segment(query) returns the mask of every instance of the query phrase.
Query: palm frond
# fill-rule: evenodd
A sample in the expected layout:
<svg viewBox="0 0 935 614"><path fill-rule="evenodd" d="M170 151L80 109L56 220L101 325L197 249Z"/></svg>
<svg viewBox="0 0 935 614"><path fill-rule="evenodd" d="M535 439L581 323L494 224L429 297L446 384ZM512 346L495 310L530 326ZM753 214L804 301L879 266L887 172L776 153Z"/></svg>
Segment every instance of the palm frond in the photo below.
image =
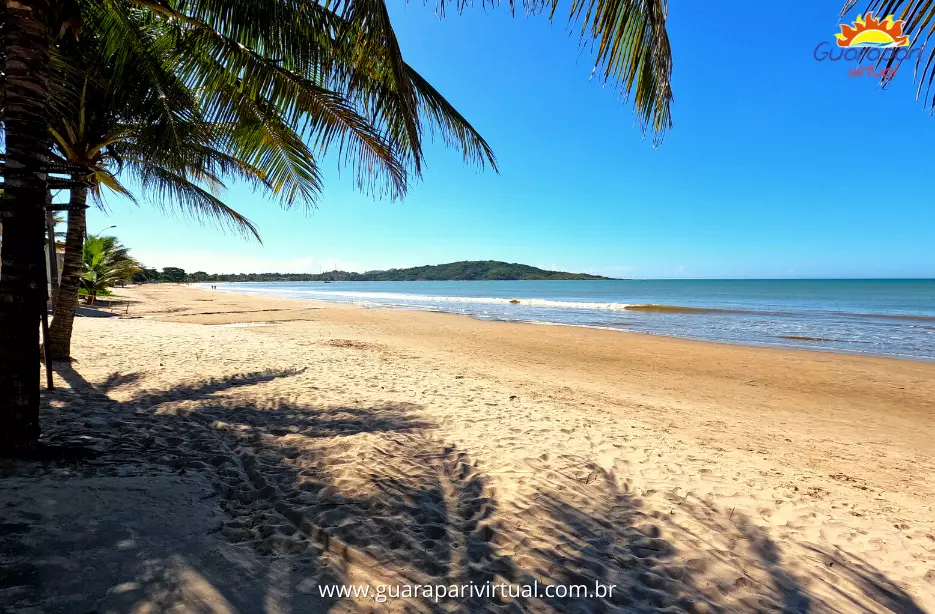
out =
<svg viewBox="0 0 935 614"><path fill-rule="evenodd" d="M430 129L438 132L448 147L460 147L465 161L482 167L486 162L496 173L498 169L495 156L491 147L473 126L426 80L407 64L408 79L412 82L418 97L420 108L420 115L431 121Z"/></svg>
<svg viewBox="0 0 935 614"><path fill-rule="evenodd" d="M337 0L335 9L345 20L344 30L338 33L338 38L348 33L352 33L358 45L364 47L360 51L375 57L381 57L387 70L386 77L390 78L397 96L401 121L407 135L416 173L420 173L422 160L421 133L418 118L418 100L391 23L385 0Z"/></svg>
<svg viewBox="0 0 935 614"><path fill-rule="evenodd" d="M380 186L391 196L398 196L405 192L407 181L405 168L386 138L338 92L324 87L301 75L290 71L234 43L209 32L194 31L187 34L180 43L180 67L201 95L201 103L214 122L219 125L234 126L237 122L272 121L282 127L307 136L316 151L323 155L332 145L338 149L343 163L352 165L357 171L359 185L368 188ZM292 199L297 193L310 204L314 202L320 186L308 186L304 189L293 180L296 185L285 192ZM309 180L312 175L299 173L298 177Z"/></svg>
<svg viewBox="0 0 935 614"><path fill-rule="evenodd" d="M269 104L244 98L231 99L237 106L238 121L227 124L223 145L232 156L250 167L258 169L262 174L264 184L287 207L291 206L298 200L307 205L314 204L322 188L322 180L315 158L315 154L292 128L283 122L282 117Z"/></svg>
<svg viewBox="0 0 935 614"><path fill-rule="evenodd" d="M672 64L671 51L666 27L667 13L667 0L571 0L568 21L569 28L576 29L582 46L593 48L595 56L595 73L602 73L604 83L616 83L622 99L632 99L635 113L644 131L651 130L658 144L672 125L671 106L673 97L671 86ZM506 0L512 12L520 5L529 16L547 13L549 19L554 21L560 6L559 0ZM454 4L458 12L474 5L473 0L438 0L437 11L443 17L447 5ZM499 6L502 0L479 0L482 8Z"/></svg>
<svg viewBox="0 0 935 614"><path fill-rule="evenodd" d="M146 103L137 107L137 112L145 112L146 116L140 117L139 127L147 131L147 139L164 143L166 147L184 147L184 140L193 137L190 131L199 127L200 113L198 105L190 89L178 76L166 60L171 50L169 41L159 29L131 9L129 4L121 0L82 0L83 6L82 16L86 23L96 34L94 56L100 64L107 85L122 92L134 93L132 86L136 86L137 99Z"/></svg>
<svg viewBox="0 0 935 614"><path fill-rule="evenodd" d="M469 163L488 163L491 157L480 152L488 147L458 112L423 80L416 82L411 68L403 61L384 0L345 0L323 4L287 2L280 0L233 1L201 0L183 5L184 11L155 0L133 0L143 6L148 6L186 26L180 30L178 61L191 84L207 99L206 106L217 120L229 120L237 114L230 106L231 90L263 99L282 112L283 121L308 137L317 153L337 146L344 164L356 166L358 187L369 190L383 186L382 194L396 197L406 190L405 167L411 168L418 176L422 163L422 130L441 133L446 145L461 148ZM365 175L388 175L389 186L380 179Z"/></svg>
<svg viewBox="0 0 935 614"><path fill-rule="evenodd" d="M133 173L141 188L153 206L168 212L173 203L181 208L183 212L192 217L204 221L213 221L262 242L257 229L251 221L231 208L211 193L184 176L160 167L146 165L127 167L133 169Z"/></svg>
<svg viewBox="0 0 935 614"><path fill-rule="evenodd" d="M95 185L90 191L92 197L98 205L103 208L103 197L100 188L105 187L111 191L128 199L134 204L138 204L138 200L134 194L122 184L116 176L106 169L97 169L90 177L90 181Z"/></svg>
<svg viewBox="0 0 935 614"><path fill-rule="evenodd" d="M81 40L64 42L54 53L61 63L59 73L73 95L62 99L60 111L65 119L56 127L64 157L106 172L99 183L126 195L130 193L118 179L124 164L135 178L155 176L155 169L188 184L168 191L182 198L185 211L196 193L203 203L219 204L202 198L210 192L216 197L228 179L244 180L290 206L298 202L313 206L323 189L317 158L336 151L341 166L352 166L358 188L393 198L406 194L411 171L418 175L423 163L422 133L440 136L445 145L460 149L467 163L497 167L491 148L463 116L403 59L384 0L342 0L314 3L291 0L77 0L83 23Z"/></svg>

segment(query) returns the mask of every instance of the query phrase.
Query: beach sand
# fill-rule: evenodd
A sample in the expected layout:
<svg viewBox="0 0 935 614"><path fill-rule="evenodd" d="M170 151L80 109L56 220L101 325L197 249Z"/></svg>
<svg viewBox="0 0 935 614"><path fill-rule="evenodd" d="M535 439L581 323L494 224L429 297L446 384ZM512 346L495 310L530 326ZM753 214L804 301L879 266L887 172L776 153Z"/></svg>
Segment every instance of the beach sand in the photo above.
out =
<svg viewBox="0 0 935 614"><path fill-rule="evenodd" d="M154 285L118 290L131 302L116 317L77 319L73 363L54 367L57 389L44 397L43 423L48 443L90 458L0 462L0 610L14 612L477 612L719 612L935 612L935 444L935 363L813 352L733 346L582 328L477 321L463 316L264 298L172 285ZM336 585L461 585L469 584L616 585L610 596L430 599L420 596L385 601L321 596L320 587Z"/></svg>

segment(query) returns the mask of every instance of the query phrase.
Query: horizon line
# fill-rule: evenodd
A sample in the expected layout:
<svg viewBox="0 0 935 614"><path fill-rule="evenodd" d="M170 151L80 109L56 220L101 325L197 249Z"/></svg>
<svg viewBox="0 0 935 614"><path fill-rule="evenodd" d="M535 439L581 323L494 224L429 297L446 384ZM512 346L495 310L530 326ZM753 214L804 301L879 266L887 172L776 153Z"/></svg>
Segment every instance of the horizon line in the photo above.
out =
<svg viewBox="0 0 935 614"><path fill-rule="evenodd" d="M563 273L582 274L604 277L606 279L567 279L563 280L535 279L498 280L494 279L410 280L386 281L391 283L417 281L426 282L457 281L567 281L571 282L590 281L935 281L935 276L927 277L862 277L858 276L842 277L691 277L612 277L595 273L580 273L565 271L555 271ZM330 271L324 271L320 273L302 272L272 272L228 273L210 273L206 271L194 271L214 275L226 276L239 275L306 275L315 276L337 272L363 275L368 273L389 271L393 269L374 269L361 272L335 269ZM357 280L338 280L332 283L378 283L376 282L364 282Z"/></svg>

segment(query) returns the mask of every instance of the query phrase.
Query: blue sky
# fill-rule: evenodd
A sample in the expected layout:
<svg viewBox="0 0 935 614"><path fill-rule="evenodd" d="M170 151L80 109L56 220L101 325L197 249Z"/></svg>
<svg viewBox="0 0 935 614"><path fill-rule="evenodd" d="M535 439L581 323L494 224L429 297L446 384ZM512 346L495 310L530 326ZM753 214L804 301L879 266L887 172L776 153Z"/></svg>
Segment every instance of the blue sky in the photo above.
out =
<svg viewBox="0 0 935 614"><path fill-rule="evenodd" d="M685 0L671 0L669 30L674 56L674 128L658 149L636 127L630 107L590 77L593 63L560 21L551 26L545 18L511 17L506 9L451 13L440 22L422 2L393 2L392 16L405 57L475 125L495 149L501 174L464 167L458 153L430 144L423 178L402 202L381 201L355 192L350 172L340 173L335 159L323 159L327 186L316 211L285 210L244 188L231 186L224 200L257 223L265 245L108 197L109 213L89 212L89 232L108 226L148 266L219 272L315 272L337 268L355 270L422 265L469 259L493 259L632 278L837 277L935 277L935 210L928 180L935 151L933 120L916 98L911 66L904 66L889 89L882 90L874 79L848 77L849 62L816 62L812 52L820 41L834 41L841 0L802 2L798 10L783 13L770 3L723 1L720 12L701 13Z"/></svg>

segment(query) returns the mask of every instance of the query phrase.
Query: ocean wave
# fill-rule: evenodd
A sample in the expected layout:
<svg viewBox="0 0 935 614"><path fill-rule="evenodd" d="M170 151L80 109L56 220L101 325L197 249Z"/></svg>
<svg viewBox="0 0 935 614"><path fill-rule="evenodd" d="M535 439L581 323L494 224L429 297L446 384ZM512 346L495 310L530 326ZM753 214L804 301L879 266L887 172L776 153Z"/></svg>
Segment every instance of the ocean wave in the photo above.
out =
<svg viewBox="0 0 935 614"><path fill-rule="evenodd" d="M345 299L360 305L370 307L398 307L417 306L422 308L436 304L463 304L496 305L519 307L589 310L619 312L633 311L638 312L667 314L741 314L764 315L795 315L786 313L728 308L697 307L661 304L633 304L621 302L606 302L563 300L515 297L483 297L432 295L388 292L344 291L299 289L277 289L274 294L329 300ZM265 294L273 294L265 289L250 290L246 293Z"/></svg>
<svg viewBox="0 0 935 614"><path fill-rule="evenodd" d="M773 313L750 310L719 308L694 307L662 304L640 304L638 305L627 305L625 310L630 311L635 311L657 313L690 314L709 314L713 313L734 314L751 314L778 315Z"/></svg>
<svg viewBox="0 0 935 614"><path fill-rule="evenodd" d="M850 318L888 320L895 322L913 322L926 323L935 322L935 316L920 314L895 314L840 311L786 311L676 305L657 303L639 303L583 301L516 297L482 297L417 294L411 293L325 290L280 288L237 288L238 292L253 294L350 302L367 307L413 308L446 310L455 305L493 305L505 307L526 307L552 309L615 312L634 312L650 314L691 315L736 315L790 317L836 316Z"/></svg>
<svg viewBox="0 0 935 614"><path fill-rule="evenodd" d="M864 313L844 312L838 311L833 313L837 315L841 315L858 318L893 320L906 321L931 322L935 322L935 316L918 314L891 314L869 313Z"/></svg>
<svg viewBox="0 0 935 614"><path fill-rule="evenodd" d="M772 312L725 308L715 308L657 304L634 304L619 302L605 302L561 300L515 297L480 297L431 295L385 292L304 290L286 291L286 292L324 299L338 297L373 306L372 300L386 306L402 307L414 303L420 306L435 304L478 304L544 308L590 310L619 312L632 311L654 313L685 314L736 314L787 315Z"/></svg>
<svg viewBox="0 0 935 614"><path fill-rule="evenodd" d="M346 299L391 301L402 306L405 302L424 304L439 303L457 303L498 305L572 309L623 311L630 305L626 303L569 301L527 298L447 296L378 292L301 290L294 293L321 298L330 297L341 297Z"/></svg>
<svg viewBox="0 0 935 614"><path fill-rule="evenodd" d="M843 340L829 338L798 335L779 335L778 338L790 340L802 341L819 342L840 342Z"/></svg>

